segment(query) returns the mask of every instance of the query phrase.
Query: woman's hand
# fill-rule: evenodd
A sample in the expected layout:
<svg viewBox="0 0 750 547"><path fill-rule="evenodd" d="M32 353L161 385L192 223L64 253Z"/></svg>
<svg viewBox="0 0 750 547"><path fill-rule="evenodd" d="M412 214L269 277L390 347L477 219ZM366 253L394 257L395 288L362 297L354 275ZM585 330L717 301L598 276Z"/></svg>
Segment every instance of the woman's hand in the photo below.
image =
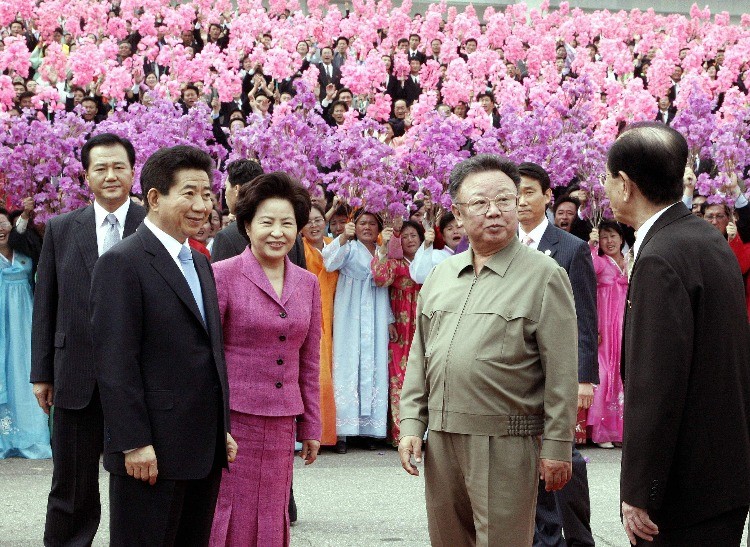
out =
<svg viewBox="0 0 750 547"><path fill-rule="evenodd" d="M344 232L340 236L340 244L344 244L350 240L354 238L356 231L356 227L354 222L349 222L345 225Z"/></svg>
<svg viewBox="0 0 750 547"><path fill-rule="evenodd" d="M737 227L735 223L730 221L727 225L726 230L727 234L727 238L729 242L733 241L737 236Z"/></svg>
<svg viewBox="0 0 750 547"><path fill-rule="evenodd" d="M599 231L597 228L593 228L590 234L590 238L589 243L591 245L598 245L599 241Z"/></svg>
<svg viewBox="0 0 750 547"><path fill-rule="evenodd" d="M230 433L227 432L226 437L226 445L227 459L229 463L233 463L236 458L238 450L238 446L236 442L233 438Z"/></svg>
<svg viewBox="0 0 750 547"><path fill-rule="evenodd" d="M389 338L390 342L396 342L398 339L398 333L396 328L395 323L392 323L388 325L389 334Z"/></svg>
<svg viewBox="0 0 750 547"><path fill-rule="evenodd" d="M316 440L303 440L302 442L303 446L300 452L300 457L305 461L305 465L309 465L313 463L317 458L318 453L320 448L320 442Z"/></svg>
<svg viewBox="0 0 750 547"><path fill-rule="evenodd" d="M387 227L382 230L381 234L382 242L382 247L386 248L394 233L394 229L391 225Z"/></svg>
<svg viewBox="0 0 750 547"><path fill-rule="evenodd" d="M434 243L436 234L434 228L431 228L425 231L424 240L424 248L427 249Z"/></svg>

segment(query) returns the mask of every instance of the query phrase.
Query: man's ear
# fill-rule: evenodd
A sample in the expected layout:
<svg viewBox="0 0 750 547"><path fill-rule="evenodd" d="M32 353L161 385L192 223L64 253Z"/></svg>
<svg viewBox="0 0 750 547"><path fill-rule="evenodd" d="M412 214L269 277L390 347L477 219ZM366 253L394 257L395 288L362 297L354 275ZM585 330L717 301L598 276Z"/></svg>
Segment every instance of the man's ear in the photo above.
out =
<svg viewBox="0 0 750 547"><path fill-rule="evenodd" d="M158 211L158 207L160 195L156 188L151 188L148 192L145 197L149 207L149 211Z"/></svg>
<svg viewBox="0 0 750 547"><path fill-rule="evenodd" d="M626 203L629 198L632 199L634 192L636 188L635 184L624 171L619 171L618 174L622 183L622 193L623 199Z"/></svg>
<svg viewBox="0 0 750 547"><path fill-rule="evenodd" d="M458 227L463 227L463 221L462 219L460 210L456 205L452 204L451 207L451 211L454 215Z"/></svg>

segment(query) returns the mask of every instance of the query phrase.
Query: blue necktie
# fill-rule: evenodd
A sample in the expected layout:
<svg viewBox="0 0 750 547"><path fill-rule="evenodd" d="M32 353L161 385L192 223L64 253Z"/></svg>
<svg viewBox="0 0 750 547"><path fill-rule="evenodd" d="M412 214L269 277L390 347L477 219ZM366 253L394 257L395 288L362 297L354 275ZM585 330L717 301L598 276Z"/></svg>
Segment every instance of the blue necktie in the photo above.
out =
<svg viewBox="0 0 750 547"><path fill-rule="evenodd" d="M114 214L110 213L105 217L105 222L109 223L109 227L105 234L102 253L107 251L121 240L118 225L119 227L119 222Z"/></svg>
<svg viewBox="0 0 750 547"><path fill-rule="evenodd" d="M204 305L202 295L202 291L190 248L184 245L179 252L178 257L181 263L184 274L192 293L204 322L206 323Z"/></svg>

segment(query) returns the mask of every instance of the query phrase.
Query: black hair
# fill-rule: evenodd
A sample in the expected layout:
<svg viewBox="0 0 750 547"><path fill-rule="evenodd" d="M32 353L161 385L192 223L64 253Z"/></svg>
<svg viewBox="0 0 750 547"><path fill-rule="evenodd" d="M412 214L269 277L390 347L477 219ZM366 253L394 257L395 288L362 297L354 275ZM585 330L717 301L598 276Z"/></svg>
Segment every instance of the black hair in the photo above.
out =
<svg viewBox="0 0 750 547"><path fill-rule="evenodd" d="M551 187L551 181L549 175L543 167L533 162L524 162L518 165L519 174L537 181L540 185L543 194Z"/></svg>
<svg viewBox="0 0 750 547"><path fill-rule="evenodd" d="M413 33L409 35L409 40L413 37L417 37L421 42L421 38L420 35L416 33Z"/></svg>
<svg viewBox="0 0 750 547"><path fill-rule="evenodd" d="M564 203L571 203L575 205L577 211L580 206L580 200L568 194L566 194L556 199L554 204L552 208L553 213L556 213L557 209Z"/></svg>
<svg viewBox="0 0 750 547"><path fill-rule="evenodd" d="M81 149L80 153L82 165L85 171L88 171L90 160L90 154L92 149L99 146L106 147L122 146L125 150L130 164L131 169L135 166L136 155L134 147L130 140L112 133L102 133L88 139Z"/></svg>
<svg viewBox="0 0 750 547"><path fill-rule="evenodd" d="M240 189L236 205L237 226L241 234L249 241L245 228L248 223L252 222L258 207L264 200L275 198L289 201L293 209L298 232L309 222L309 213L312 205L309 192L298 182L284 172L277 171L261 175L254 179L252 184L243 185Z"/></svg>
<svg viewBox="0 0 750 547"><path fill-rule="evenodd" d="M455 215L450 211L445 211L441 217L438 226L442 234L449 223L455 220Z"/></svg>
<svg viewBox="0 0 750 547"><path fill-rule="evenodd" d="M191 90L195 91L196 95L200 96L200 91L196 86L192 84L189 84L183 88L181 92L181 98L184 98L184 93L189 90Z"/></svg>
<svg viewBox="0 0 750 547"><path fill-rule="evenodd" d="M336 41L336 45L337 44L342 40L345 41L346 44L349 45L349 39L343 36L339 36Z"/></svg>
<svg viewBox="0 0 750 547"><path fill-rule="evenodd" d="M618 223L613 220L607 219L602 219L597 228L601 238L601 232L604 230L610 230L616 232L620 236L621 240L620 251L624 248L625 242L625 237L623 229ZM600 245L598 253L600 257L604 254L602 249Z"/></svg>
<svg viewBox="0 0 750 547"><path fill-rule="evenodd" d="M494 94L490 91L484 91L477 94L476 99L478 102L481 98L486 97L490 98L490 99L493 104L495 103L495 99Z"/></svg>
<svg viewBox="0 0 750 547"><path fill-rule="evenodd" d="M640 122L626 127L609 150L607 161L607 167L612 176L618 177L620 172L624 172L637 186L646 199L656 205L668 205L680 200L683 192L683 178L688 156L688 146L684 136L674 129L660 122Z"/></svg>
<svg viewBox="0 0 750 547"><path fill-rule="evenodd" d="M384 226L382 218L376 213L370 212L363 209L359 209L355 214L352 221L356 224L361 217L365 215L370 215L374 217L377 223L378 228L378 232L382 232Z"/></svg>
<svg viewBox="0 0 750 547"><path fill-rule="evenodd" d="M246 159L240 159L232 162L227 165L227 171L228 181L231 186L243 185L248 182L263 174L264 172L260 163L259 162Z"/></svg>
<svg viewBox="0 0 750 547"><path fill-rule="evenodd" d="M420 242L424 242L425 236L425 232L424 228L421 224L411 220L404 221L401 229L401 233L403 233L404 229L408 227L414 228L416 231L420 240Z"/></svg>
<svg viewBox="0 0 750 547"><path fill-rule="evenodd" d="M176 174L181 171L190 169L201 170L207 174L209 181L213 181L214 163L209 154L194 146L179 145L169 148L162 148L151 155L145 163L141 171L140 180L145 208L149 209L148 193L152 188L162 195L168 195L175 182Z"/></svg>
<svg viewBox="0 0 750 547"><path fill-rule="evenodd" d="M402 38L398 40L397 45L397 46L403 43L407 43L408 45L409 40L406 38Z"/></svg>
<svg viewBox="0 0 750 547"><path fill-rule="evenodd" d="M707 208L713 206L723 206L724 212L731 221L732 219L732 212L730 208L727 204L723 203L709 203L707 200L700 205L700 211L701 215L705 215Z"/></svg>
<svg viewBox="0 0 750 547"><path fill-rule="evenodd" d="M491 171L500 171L506 174L514 183L517 187L520 183L520 176L517 165L513 162L506 158L495 154L480 154L462 161L455 165L451 171L449 178L449 192L452 199L455 202L457 198L460 188L466 177L473 174Z"/></svg>

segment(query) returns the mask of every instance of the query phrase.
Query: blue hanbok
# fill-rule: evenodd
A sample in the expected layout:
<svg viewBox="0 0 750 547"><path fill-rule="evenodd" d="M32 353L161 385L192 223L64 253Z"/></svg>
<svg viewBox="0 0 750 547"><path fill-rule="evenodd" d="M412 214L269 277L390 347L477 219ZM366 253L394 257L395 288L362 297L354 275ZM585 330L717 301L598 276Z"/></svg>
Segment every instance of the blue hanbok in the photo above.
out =
<svg viewBox="0 0 750 547"><path fill-rule="evenodd" d="M29 382L31 361L31 335L33 299L31 285L32 259L15 252L11 262L0 254L0 458L17 457L36 459L51 457L50 439L47 416L38 405Z"/></svg>
<svg viewBox="0 0 750 547"><path fill-rule="evenodd" d="M373 256L364 244L356 240L350 241L342 246L337 238L323 250L324 265L327 271L340 271L334 301L333 336L333 363L332 370L336 416L337 436L364 436L385 438L387 427L388 389L388 325L394 321L390 304L388 288L375 286L370 266Z"/></svg>

